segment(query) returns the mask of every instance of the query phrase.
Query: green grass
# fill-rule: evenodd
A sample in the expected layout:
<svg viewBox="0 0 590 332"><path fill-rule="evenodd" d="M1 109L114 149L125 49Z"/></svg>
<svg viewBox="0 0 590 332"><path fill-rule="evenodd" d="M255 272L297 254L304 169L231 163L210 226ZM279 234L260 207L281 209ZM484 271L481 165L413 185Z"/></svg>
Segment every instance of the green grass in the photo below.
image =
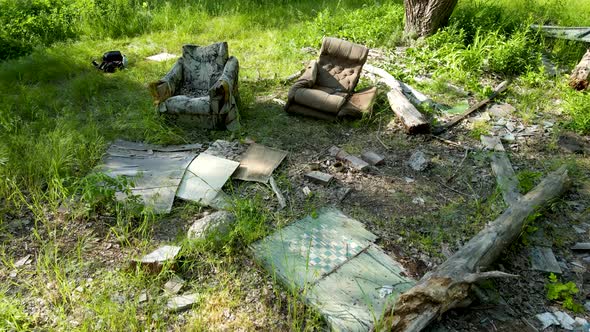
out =
<svg viewBox="0 0 590 332"><path fill-rule="evenodd" d="M374 116L357 122L334 124L287 116L265 97L285 99L287 87L280 80L302 68L302 63L314 57L300 49L307 47L318 48L323 35L337 36L391 52L404 42L402 1L224 1L156 1L0 0L0 24L7 27L0 37L0 87L0 257L5 268L18 259L11 243L31 245L37 254L32 267L25 270L22 283L0 272L0 280L10 280L10 285L0 289L0 329L115 330L204 329L225 324L225 308L237 313L233 327L257 328L258 322L287 319L279 328L311 330L323 327L317 314L304 307L297 294L287 293L245 260L244 247L277 227L318 209L326 197L309 197L301 209L277 213L267 208L261 196L237 199L234 211L239 216L235 229L219 243L187 243L182 231L171 241L185 244L183 266L176 272L193 279L188 288L203 295L193 313L181 317L164 313L159 288L173 272L170 268L155 277L127 267L128 260L153 249L157 227L176 218L187 221L203 208L189 204L176 206L172 216L158 216L142 210L135 202L115 203L113 190L131 185L117 179L106 189L100 189L106 178L89 174L100 161L109 141L117 138L166 144L250 137L264 144L299 152L345 140L343 132L355 134L380 128L382 120L392 118L384 97L380 95ZM386 66L397 77L413 85L415 75L430 75L435 83L416 85L435 99L452 105L465 99L441 89L441 82L450 82L483 98L497 81L509 77L515 80L505 97L528 124L546 117L558 117L560 127L590 134L590 96L567 88L567 76L547 77L539 59L545 51L555 63L572 68L586 48L580 43L546 39L527 27L532 23L590 25L590 3L579 1L502 1L460 1L448 27L431 37L411 43L405 54ZM240 62L241 113L244 127L239 133L192 131L169 126L157 116L145 84L161 77L174 62L150 63L143 58L162 51L178 54L182 43L207 44L224 39ZM420 229L401 234L420 249L435 256L441 242L450 243L473 234L496 213L497 194L487 201L468 202L471 214L459 214L461 202L443 207L440 212L382 222L385 229L395 223L402 229ZM106 51L119 49L129 57L130 68L114 74L102 74L89 64ZM121 255L108 264L88 256L97 250L93 238L120 245ZM263 293L261 308L255 313L240 309L252 288ZM7 230L14 220L30 220L26 234L13 235ZM26 309L34 306L28 295L45 300L43 313L31 314ZM279 186L294 194L286 174L276 174ZM352 152L359 152L363 145L350 139L344 146ZM144 304L137 303L137 296L144 290L153 296ZM410 143L382 137L387 144L404 147ZM84 225L95 229L95 235L74 231ZM57 217L64 206L72 211L65 217ZM478 137L487 127L473 129L471 134ZM457 218L467 218L467 223L453 226ZM521 180L532 180L531 174L521 173ZM270 286L256 288L262 280ZM262 195L273 195L266 188Z"/></svg>

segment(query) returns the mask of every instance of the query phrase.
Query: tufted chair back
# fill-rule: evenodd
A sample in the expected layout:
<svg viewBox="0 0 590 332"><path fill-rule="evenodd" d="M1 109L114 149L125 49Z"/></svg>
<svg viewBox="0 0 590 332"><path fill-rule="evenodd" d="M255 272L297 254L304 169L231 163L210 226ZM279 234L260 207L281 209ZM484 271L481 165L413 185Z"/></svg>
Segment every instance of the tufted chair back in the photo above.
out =
<svg viewBox="0 0 590 332"><path fill-rule="evenodd" d="M228 46L226 42L212 44L208 46L200 47L196 45L183 45L182 49L183 51L182 60L183 82L184 94L192 96L206 96L208 91L219 78L229 57L228 52Z"/></svg>
<svg viewBox="0 0 590 332"><path fill-rule="evenodd" d="M332 89L336 92L352 93L359 80L362 67L366 61L369 51L367 47L335 38L328 37L324 38L320 52L318 74L316 84L318 86Z"/></svg>

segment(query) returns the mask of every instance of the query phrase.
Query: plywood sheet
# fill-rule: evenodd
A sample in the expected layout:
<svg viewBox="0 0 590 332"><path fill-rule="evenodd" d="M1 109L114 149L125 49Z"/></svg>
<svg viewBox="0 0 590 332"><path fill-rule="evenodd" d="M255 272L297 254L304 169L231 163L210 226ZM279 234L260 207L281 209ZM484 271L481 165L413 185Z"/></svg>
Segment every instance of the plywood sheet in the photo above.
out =
<svg viewBox="0 0 590 332"><path fill-rule="evenodd" d="M232 178L247 181L253 181L267 183L274 170L276 169L286 156L288 152L256 144L251 144L241 160L239 168L233 176Z"/></svg>
<svg viewBox="0 0 590 332"><path fill-rule="evenodd" d="M222 191L223 186L238 167L240 163L215 156L206 153L202 153L191 162L186 171L178 189L177 196L183 199L198 202L204 205L219 205L219 199L223 200L224 195Z"/></svg>

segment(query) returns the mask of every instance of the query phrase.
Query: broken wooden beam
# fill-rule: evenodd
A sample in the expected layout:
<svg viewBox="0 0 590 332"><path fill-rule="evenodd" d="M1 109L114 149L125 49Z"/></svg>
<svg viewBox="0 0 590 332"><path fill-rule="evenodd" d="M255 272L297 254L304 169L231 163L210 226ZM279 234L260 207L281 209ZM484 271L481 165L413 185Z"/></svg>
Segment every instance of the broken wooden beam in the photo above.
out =
<svg viewBox="0 0 590 332"><path fill-rule="evenodd" d="M400 118L408 134L427 133L430 131L430 124L422 113L421 114L403 93L403 84L397 80L385 70L380 68L365 64L363 68L366 71L380 78L377 80L384 84L390 88L390 91L386 94L390 105L395 114Z"/></svg>
<svg viewBox="0 0 590 332"><path fill-rule="evenodd" d="M470 301L468 296L473 284L481 280L500 277L515 277L512 275L497 271L480 272L486 270L511 243L518 238L528 216L549 201L558 197L567 189L570 183L566 166L562 167L547 175L536 187L507 209L501 215L488 225L452 256L434 270L428 273L412 288L400 296L394 305L390 306L384 317L384 324L389 330L398 332L402 331L409 332L421 331L433 320L448 310L458 307L468 305Z"/></svg>
<svg viewBox="0 0 590 332"><path fill-rule="evenodd" d="M350 154L336 146L332 146L328 151L329 154L339 160L346 161L354 168L361 171L364 171L368 169L370 165L362 159Z"/></svg>
<svg viewBox="0 0 590 332"><path fill-rule="evenodd" d="M490 137L482 135L480 137L482 144L492 150L491 161L491 168L496 177L497 183L500 188L504 200L507 205L511 205L517 201L522 197L519 190L519 182L510 161L500 140L498 137Z"/></svg>
<svg viewBox="0 0 590 332"><path fill-rule="evenodd" d="M361 159L362 159L368 163L373 166L377 166L383 164L384 162L384 158L376 153L372 151L364 151L361 155Z"/></svg>
<svg viewBox="0 0 590 332"><path fill-rule="evenodd" d="M578 90L585 90L589 88L590 70L590 49L588 49L577 66L574 69L570 77L569 84L573 89Z"/></svg>
<svg viewBox="0 0 590 332"><path fill-rule="evenodd" d="M489 97L483 100L472 106L463 113L454 117L448 122L441 126L437 127L432 132L437 135L442 133L454 126L460 122L465 118L471 114L487 104L496 97L500 94L506 90L510 82L511 81L507 80L502 82L497 86Z"/></svg>

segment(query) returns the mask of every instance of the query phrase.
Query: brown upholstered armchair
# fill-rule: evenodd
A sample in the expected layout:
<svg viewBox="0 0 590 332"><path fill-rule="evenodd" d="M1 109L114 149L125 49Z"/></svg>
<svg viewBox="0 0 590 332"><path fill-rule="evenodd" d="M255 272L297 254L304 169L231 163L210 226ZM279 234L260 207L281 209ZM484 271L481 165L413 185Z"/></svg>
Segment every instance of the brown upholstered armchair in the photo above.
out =
<svg viewBox="0 0 590 332"><path fill-rule="evenodd" d="M294 83L288 94L288 99L285 109L287 113L298 114L328 120L333 120L344 117L361 117L363 113L370 112L377 93L376 87L369 88L356 92L354 90L359 80L362 68L367 59L369 49L363 46L335 38L326 37L323 41L318 62L313 60L309 63L301 77Z"/></svg>
<svg viewBox="0 0 590 332"><path fill-rule="evenodd" d="M226 42L222 42L203 47L195 45L184 45L182 49L182 55L171 70L161 79L149 85L151 93L158 107L160 113L180 123L209 129L218 128L226 128L232 130L239 128L239 117L236 100L238 96L238 81L239 63L235 57L228 57L228 46Z"/></svg>

